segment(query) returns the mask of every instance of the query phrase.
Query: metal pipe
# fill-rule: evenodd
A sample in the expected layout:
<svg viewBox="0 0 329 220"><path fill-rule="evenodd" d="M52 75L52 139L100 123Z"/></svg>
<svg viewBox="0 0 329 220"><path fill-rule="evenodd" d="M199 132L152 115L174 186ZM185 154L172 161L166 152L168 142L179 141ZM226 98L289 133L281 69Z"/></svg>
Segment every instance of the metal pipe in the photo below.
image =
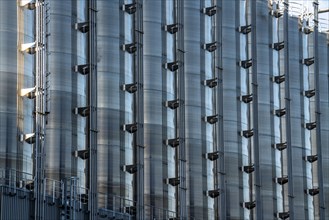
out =
<svg viewBox="0 0 329 220"><path fill-rule="evenodd" d="M88 61L89 65L88 84L88 104L90 111L87 125L88 129L87 141L89 149L89 165L88 169L89 173L89 200L88 207L90 211L89 215L89 219L92 220L97 219L97 212L98 214L97 205L98 202L97 197L98 192L97 189L97 131L97 78L97 15L97 0L89 0L88 4L89 32L89 38Z"/></svg>
<svg viewBox="0 0 329 220"><path fill-rule="evenodd" d="M143 9L143 5L141 0L136 0L137 8L135 19L134 34L134 40L138 46L137 52L135 56L135 75L134 77L137 83L137 94L135 100L135 117L136 121L139 125L137 133L135 137L134 156L134 160L137 167L137 172L135 178L135 194L134 198L136 202L136 219L145 219L144 208L144 125L144 114L143 81Z"/></svg>
<svg viewBox="0 0 329 220"><path fill-rule="evenodd" d="M45 23L46 17L44 12L45 2L37 0L35 12L36 22L35 29L36 27L36 43L35 78L36 95L35 106L35 116L34 129L35 135L34 154L35 158L34 163L35 163L34 178L34 195L36 199L35 202L35 217L39 219L44 219L44 203L42 194L44 186L44 152L44 146L45 130L46 102L45 98L46 88L45 82L46 72L46 64L45 38L46 32Z"/></svg>
<svg viewBox="0 0 329 220"><path fill-rule="evenodd" d="M187 182L186 175L186 161L185 138L185 98L186 100L185 91L185 68L184 57L185 53L184 42L184 30L181 25L184 24L184 1L176 1L177 7L177 23L181 26L177 35L176 46L176 50L177 61L181 63L181 65L177 73L178 74L177 81L178 88L177 89L177 96L180 101L180 105L177 116L178 126L177 124L178 130L178 137L181 139L178 153L177 157L179 161L178 167L179 169L179 173L180 183L178 192L179 196L179 209L178 211L180 220L184 220L187 218L186 194L186 180Z"/></svg>
<svg viewBox="0 0 329 220"><path fill-rule="evenodd" d="M318 10L318 14L323 13L329 12L329 7L328 9L324 9ZM315 11L314 14L316 13Z"/></svg>

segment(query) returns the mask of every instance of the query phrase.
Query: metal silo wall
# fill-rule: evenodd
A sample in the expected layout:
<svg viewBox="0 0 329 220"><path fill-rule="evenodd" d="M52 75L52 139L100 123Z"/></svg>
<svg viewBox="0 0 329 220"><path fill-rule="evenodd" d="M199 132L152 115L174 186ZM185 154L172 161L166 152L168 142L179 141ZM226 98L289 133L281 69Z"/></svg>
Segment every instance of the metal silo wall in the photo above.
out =
<svg viewBox="0 0 329 220"><path fill-rule="evenodd" d="M282 92L284 83L279 83L271 82L270 87L270 92L271 96L270 100L271 120L271 127L272 131L271 140L271 147L273 148L271 153L271 157L273 165L273 178L277 178L281 177L286 174L283 170L282 161L282 152L274 148L274 144L279 143L285 142L285 137L284 139L282 128L285 118L276 116L273 112L275 110L282 109L286 106L282 102L282 97L284 97L284 92ZM276 51L278 50L271 49L270 54L269 73L272 81L273 81L273 77L277 76L284 75L284 71L281 70L284 63L282 57L283 59L284 50ZM270 43L277 43L283 41L282 30L283 19L272 16L270 18L270 28L269 37ZM283 212L284 205L283 200L283 185L276 183L273 187L273 198L275 198L273 204L274 212Z"/></svg>
<svg viewBox="0 0 329 220"><path fill-rule="evenodd" d="M309 129L311 130L305 128L306 123L311 123L317 120L315 118L316 108L316 101L315 97L311 98L305 97L307 96L302 96L302 112L301 117L303 121L302 138L303 153L303 157L308 155L312 155L312 151L316 150L315 149L316 141L316 129ZM301 87L302 91L306 91L311 90L315 88L315 64L309 66L303 65L301 72ZM315 56L314 44L313 42L315 37L314 33L307 35L300 32L300 45L302 45L302 59L313 57ZM313 183L316 183L316 176L312 179L313 174L318 174L315 172L313 173L312 167L313 163L309 163L304 160L303 163L304 167L305 184L304 189L313 189ZM307 194L305 204L306 209L305 218L311 219L315 217L314 213L315 197Z"/></svg>
<svg viewBox="0 0 329 220"><path fill-rule="evenodd" d="M318 196L323 198L324 202L319 201L319 206L320 211L324 212L325 219L329 219L329 212L328 208L324 209L324 207L327 207L329 203L329 173L327 168L329 167L329 150L328 146L329 140L329 83L328 79L329 65L329 57L328 38L328 34L321 33L323 34L319 34L319 69L319 83L317 86L320 104L320 109L319 109L321 113L320 117L321 121L321 126L320 131L321 139L320 146L318 146L316 151L321 159L313 166L318 169L322 167L322 173L318 174L319 182L320 187L322 184L323 189L320 188L320 195Z"/></svg>
<svg viewBox="0 0 329 220"><path fill-rule="evenodd" d="M162 12L162 1L154 1L152 4L148 3L143 5L144 15L144 40L143 44L144 54L144 142L145 146L144 155L144 190L145 194L144 198L145 204L159 208L163 208L166 206L167 196L164 185L164 179L168 177L164 175L168 173L165 166L166 150L171 146L165 146L163 142L165 139L176 138L174 137L164 137L163 124L163 114L169 111L163 107L163 83L163 74L176 74L173 72L163 70L163 65L167 62L171 62L161 55L167 49L162 47ZM145 216L150 217L154 215L154 210L150 209L151 210L145 210ZM170 134L166 132L168 136Z"/></svg>
<svg viewBox="0 0 329 220"><path fill-rule="evenodd" d="M213 42L206 42L212 40L210 35L205 34L211 32L211 25L207 22L210 18L206 14L199 12L205 7L210 7L211 1L184 1L184 50L188 51L185 55L184 67L185 71L185 140L187 163L186 161L187 179L187 209L188 217L192 219L206 219L214 217L213 199L205 194L209 190L213 190L213 174L210 162L205 158L205 154L211 151L213 143L213 125L205 122L205 117L213 114L212 94L207 93L206 89L201 82L212 75L212 61L210 53L202 48L204 44Z"/></svg>
<svg viewBox="0 0 329 220"><path fill-rule="evenodd" d="M34 55L32 55L18 51L17 54L17 93L22 89L27 88L31 88L35 86L34 79ZM22 43L30 43L35 41L34 36L34 25L35 17L34 19L35 11L33 10L29 10L25 8L17 6L17 29L18 33L17 38L17 44L18 48ZM29 99L25 97L21 97L17 94L17 128L18 134L29 133L33 133L33 114L34 100ZM17 168L19 170L31 174L33 165L32 164L32 145L25 142L18 142L18 159L20 163Z"/></svg>
<svg viewBox="0 0 329 220"><path fill-rule="evenodd" d="M288 181L289 194L293 196L289 200L289 207L290 217L296 219L304 219L306 216L305 208L306 195L303 193L305 188L305 161L303 161L303 150L302 139L304 122L302 119L302 114L303 98L300 92L303 91L301 80L301 72L303 67L301 63L302 55L302 46L300 43L301 34L298 29L298 20L294 17L289 17L287 30L288 34L287 44L285 49L289 51L288 61L288 69L286 82L288 81L289 83L286 88L289 92L288 102L288 106L290 114L287 114L288 120L286 125L287 137L290 136L290 142L287 138L288 145L287 161L289 182Z"/></svg>
<svg viewBox="0 0 329 220"><path fill-rule="evenodd" d="M205 192L213 190L217 190L220 186L215 185L215 179L217 176L215 166L215 161L207 160L206 153L217 151L216 129L218 123L211 124L206 122L206 116L218 115L216 95L217 89L202 85L200 86L201 92L201 124L202 146L202 163L203 175L208 177L202 181L205 181L204 190ZM211 52L203 49L201 52L201 56L200 81L216 78L217 77L216 72L217 71L216 64L215 55L218 51L218 49ZM217 47L216 33L217 29L215 21L218 11L215 16L210 16L201 13L201 35L200 44L207 44L215 42ZM215 219L215 201L218 197L214 198L206 195L203 205L204 212L203 219ZM215 1L209 0L203 0L201 3L201 9L212 7L216 5Z"/></svg>
<svg viewBox="0 0 329 220"><path fill-rule="evenodd" d="M162 131L162 140L175 138L178 137L176 128L177 124L177 114L178 109L172 109L164 107L164 101L176 100L178 88L176 88L177 76L178 72L172 72L169 70L162 68L162 100L162 124L163 122ZM176 153L179 146L175 148L168 146L163 145L163 179L168 178L177 178L176 160L178 156ZM176 51L176 35L163 30L162 26L162 32L163 62L173 62L177 60ZM169 217L176 211L177 205L176 200L178 192L176 190L178 187L167 184L163 184L164 192L164 208L173 213L168 213ZM162 1L162 23L169 25L174 24L177 20L175 13L175 1Z"/></svg>
<svg viewBox="0 0 329 220"><path fill-rule="evenodd" d="M273 188L275 183L272 180L275 175L273 175L275 162L271 140L273 138L274 134L270 124L272 115L271 102L270 104L271 99L270 95L272 83L270 80L270 65L272 61L270 61L269 56L272 49L269 47L270 43L269 24L271 18L269 14L267 1L256 1L252 2L252 25L255 25L251 33L253 35L252 48L253 52L252 53L253 65L252 67L253 75L256 74L256 82L253 76L253 93L254 97L253 102L253 107L257 112L253 114L254 120L253 128L255 129L254 142L254 164L255 162L254 183L256 204L254 216L258 219L273 219L274 207L274 196Z"/></svg>
<svg viewBox="0 0 329 220"><path fill-rule="evenodd" d="M16 1L1 1L0 4L0 59L0 76L1 80L0 93L0 137L2 141L0 146L1 170L10 169L32 173L32 159L31 155L32 149L31 145L22 142L18 142L18 135L25 133L33 133L33 128L32 118L33 110L33 101L19 96L20 89L26 88L34 86L33 72L34 68L34 60L33 55L27 54L19 50L21 44L34 42L34 24L34 12L20 7Z"/></svg>
<svg viewBox="0 0 329 220"><path fill-rule="evenodd" d="M237 64L240 54L240 34L235 30L239 25L240 1L222 1L222 33L223 69L223 79L222 83L223 87L223 114L224 134L225 170L226 190L224 193L226 200L226 217L229 219L244 219L243 212L239 202L243 201L243 189L242 185L244 173L239 170L239 166L242 166L241 147L241 137L238 136L238 132L241 130L240 125L241 121L239 109L241 104L237 99L240 95L240 68Z"/></svg>
<svg viewBox="0 0 329 220"><path fill-rule="evenodd" d="M67 177L74 176L78 176L83 184L84 178L84 165L79 158L73 157L73 151L80 149L85 149L85 132L86 123L85 119L78 115L73 114L73 108L80 107L86 105L86 77L72 70L75 65L86 63L87 45L87 38L81 33L74 29L75 23L86 21L86 1L76 0L72 1L49 1L50 8L49 13L51 21L48 26L50 34L48 41L48 46L49 50L48 61L50 76L50 86L49 90L50 96L50 113L48 117L48 122L46 126L47 134L45 141L45 152L46 156L45 165L45 177L56 180L62 180Z"/></svg>
<svg viewBox="0 0 329 220"><path fill-rule="evenodd" d="M129 4L133 1L111 1L101 0L96 2L99 10L97 15L98 65L98 92L98 117L97 121L98 125L98 177L99 207L113 206L115 202L117 210L119 207L119 198L116 202L110 199L113 194L128 200L133 200L133 174L123 171L123 166L133 164L133 134L123 130L123 124L131 124L135 122L133 100L134 102L134 94L122 90L122 85L127 84L134 83L134 55L120 49L122 45L127 44L134 43L134 15L121 10L124 3ZM123 202L122 206L130 206L133 204L124 204Z"/></svg>
<svg viewBox="0 0 329 220"><path fill-rule="evenodd" d="M203 168L202 159L202 153L204 146L202 146L201 133L199 129L201 126L201 87L200 83L201 77L200 78L201 66L201 50L200 46L201 28L201 14L199 11L201 8L201 1L184 1L184 17L185 25L184 23L185 50L189 51L189 55L185 57L184 67L186 72L185 75L186 76L185 83L186 87L185 102L185 126L186 124L185 138L186 154L187 162L186 167L189 172L187 172L187 201L188 215L190 218L203 219L204 210L203 207L205 196L204 192L206 189L203 183L204 179L202 175Z"/></svg>

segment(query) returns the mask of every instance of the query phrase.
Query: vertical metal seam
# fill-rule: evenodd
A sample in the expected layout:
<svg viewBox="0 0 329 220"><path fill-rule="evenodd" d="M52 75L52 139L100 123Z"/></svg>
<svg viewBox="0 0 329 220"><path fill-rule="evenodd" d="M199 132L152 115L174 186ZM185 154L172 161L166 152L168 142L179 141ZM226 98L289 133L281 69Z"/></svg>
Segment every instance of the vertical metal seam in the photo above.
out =
<svg viewBox="0 0 329 220"><path fill-rule="evenodd" d="M252 27L253 28L252 33L252 57L253 61L252 70L252 83L253 101L252 105L253 109L252 108L253 116L253 120L254 138L253 136L254 144L254 151L255 173L255 183L256 193L255 197L256 203L256 218L261 220L262 216L262 212L261 191L261 184L259 154L259 148L258 113L258 85L257 64L258 66L257 59L258 59L257 54L257 10L257 4L261 1L255 0L251 1Z"/></svg>
<svg viewBox="0 0 329 220"><path fill-rule="evenodd" d="M289 36L288 32L289 22L288 23L289 16L288 12L289 8L289 0L284 0L284 41L285 43L284 58L285 82L285 95L286 117L286 131L287 151L287 155L288 173L289 179L288 186L289 214L291 219L294 219L294 200L293 177L292 166L293 160L292 160L291 137L291 125L290 102L290 89L289 78L290 74L289 59L289 47L288 36Z"/></svg>
<svg viewBox="0 0 329 220"><path fill-rule="evenodd" d="M217 205L217 208L215 217L222 220L226 219L226 198L225 175L225 159L224 155L225 150L224 143L224 130L223 107L223 64L222 55L223 51L222 44L222 2L221 0L217 0L217 6L218 12L216 16L217 22L216 20L217 26L217 39L219 46L217 56L218 56L216 60L218 65L217 69L218 73L218 78L217 99L217 107L218 115L219 119L217 124L217 144L219 144L218 148L220 156L219 158L220 162L216 162L217 172L219 172L219 182L221 194L219 200L220 200Z"/></svg>
<svg viewBox="0 0 329 220"><path fill-rule="evenodd" d="M139 126L136 136L136 145L134 150L135 152L135 159L137 163L138 170L136 174L136 185L137 190L136 195L137 199L136 204L137 214L136 212L137 218L142 220L145 218L144 215L144 127L143 129L144 121L144 101L143 94L144 96L143 83L143 6L141 0L135 0L138 8L136 12L135 23L135 40L137 44L138 48L135 60L135 75L137 83L138 88L136 98L137 107L136 120Z"/></svg>

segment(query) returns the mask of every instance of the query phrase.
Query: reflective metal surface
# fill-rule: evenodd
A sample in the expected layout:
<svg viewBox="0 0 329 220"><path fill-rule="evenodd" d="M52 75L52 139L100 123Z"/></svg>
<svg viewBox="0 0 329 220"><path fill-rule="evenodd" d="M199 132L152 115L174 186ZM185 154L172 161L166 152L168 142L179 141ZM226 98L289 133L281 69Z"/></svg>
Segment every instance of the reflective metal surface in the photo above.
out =
<svg viewBox="0 0 329 220"><path fill-rule="evenodd" d="M298 10L304 6L295 1L287 1L289 5L277 0L167 0L157 1L111 0L97 0L97 89L97 121L98 163L97 168L98 206L101 214L119 212L127 218L139 210L138 216L145 214L144 219L166 219L176 217L185 212L188 219L238 219L272 219L284 215L292 219L320 219L329 218L329 212L326 208L329 196L329 175L326 169L329 165L329 132L328 35L321 33L317 35L313 17ZM88 186L86 174L88 167L87 156L76 157L73 152L87 149L88 91L87 76L75 71L74 65L88 66L88 29L75 30L75 24L88 21L88 0L57 1L49 0L50 16L48 43L49 94L50 113L47 117L45 144L45 161L46 189L55 189L51 199L64 197L61 180L78 177L80 190L87 194L88 190L81 186ZM19 139L20 135L34 132L34 100L19 95L21 89L34 87L34 56L19 50L21 44L34 42L34 12L18 5L16 1L0 0L0 168L4 170L1 184L16 185L16 179L33 173L32 145ZM144 205L140 210L136 206L141 184L144 189ZM136 19L138 10L142 10L142 26ZM137 160L140 149L144 149L143 162ZM142 142L136 134L141 128L144 133ZM303 61L314 57L314 62L306 66ZM186 193L186 209L180 197ZM314 96L307 96L304 91L314 91ZM137 83L140 78L139 72L143 72L143 82ZM135 177L142 168L144 176ZM315 128L311 129L306 125L314 122ZM275 43L281 43L281 49L274 47ZM284 12L284 6L291 11ZM186 150L180 150L183 143ZM183 12L179 14L181 4Z"/></svg>
<svg viewBox="0 0 329 220"><path fill-rule="evenodd" d="M302 136L304 129L301 125L303 125L301 107L302 105L299 91L302 91L300 80L301 80L301 68L304 67L300 64L300 60L302 57L302 48L298 41L292 39L299 39L301 34L297 29L289 28L288 33L288 39L289 45L287 45L287 49L289 52L289 62L288 67L289 87L287 88L290 92L290 98L294 100L294 104L289 104L290 114L286 116L290 118L290 125L287 126L287 130L290 130L291 134L290 138L291 142L289 148L290 152L287 158L287 166L291 166L291 168L288 172L289 179L288 186L290 185L294 192L302 192L306 188L304 178L305 162L301 159L304 155L303 151ZM293 218L298 219L304 219L306 214L304 211L306 195L302 193L295 193L293 198L289 205L289 209ZM289 19L289 27L297 27L298 24L296 19Z"/></svg>
<svg viewBox="0 0 329 220"><path fill-rule="evenodd" d="M318 145L315 150L313 150L312 154L316 152L319 155L321 155L321 157L318 164L313 164L313 176L317 176L319 182L314 184L322 188L323 192L319 196L319 201L315 200L315 207L321 207L325 204L328 204L329 192L329 186L328 182L329 178L329 172L326 172L326 167L329 167L329 148L325 146L329 143L329 85L328 80L326 77L329 70L328 61L329 49L322 45L326 45L328 41L328 36L324 35L319 35L319 42L318 40L319 48L318 54L319 58L318 60L319 64L319 73L318 78L317 87L319 91L319 109L322 113L320 116L321 121L320 134L321 140L319 140ZM329 218L329 209L322 210L325 218ZM315 174L315 170L321 171ZM322 201L320 200L322 196Z"/></svg>
<svg viewBox="0 0 329 220"><path fill-rule="evenodd" d="M144 154L144 187L145 197L144 195L145 204L161 208L175 210L175 186L165 183L165 179L176 177L174 162L175 149L170 146L165 144L166 140L177 138L174 128L175 124L175 110L164 107L164 102L175 99L174 89L175 75L177 73L163 67L167 63L174 62L175 60L173 36L162 29L162 25L170 21L174 21L172 12L173 8L173 3L159 1L155 1L150 4L143 4L144 16L144 40L143 44L144 56L144 140L145 147ZM155 211L151 209L146 209L144 215L152 217Z"/></svg>
<svg viewBox="0 0 329 220"><path fill-rule="evenodd" d="M49 54L48 58L50 75L50 86L49 90L50 96L50 113L48 117L48 122L46 126L47 132L45 143L45 152L46 156L45 163L45 173L46 177L56 180L61 180L67 177L74 176L78 176L83 184L85 178L85 169L84 162L79 158L73 156L74 151L86 148L85 143L85 135L86 119L77 114L73 114L74 108L86 106L86 80L85 76L73 71L74 65L86 64L87 46L87 40L86 35L74 29L74 24L78 22L82 22L86 21L86 1L79 1L50 1L50 18L49 29L50 35L48 41Z"/></svg>
<svg viewBox="0 0 329 220"><path fill-rule="evenodd" d="M20 89L29 88L34 87L33 70L33 55L28 54L19 50L21 44L34 42L34 16L33 12L17 6L16 2L8 1L1 1L0 4L0 65L0 76L1 80L0 91L0 137L1 141L0 146L1 168L8 169L14 169L18 171L23 171L28 173L32 173L32 145L25 142L19 142L18 138L20 134L29 133L33 133L33 99L29 99L25 97L20 97Z"/></svg>
<svg viewBox="0 0 329 220"><path fill-rule="evenodd" d="M123 130L123 124L135 124L133 99L135 94L122 90L124 84L134 83L133 70L133 61L134 55L120 49L123 44L127 44L134 43L133 33L134 35L133 23L134 15L121 10L123 1L97 1L97 7L100 9L97 15L98 23L97 22L98 58L98 130L98 191L103 194L99 196L99 207L112 207L115 201L111 200L111 195L115 195L132 200L134 184L133 179L133 174L123 171L123 166L133 164L133 140L134 134ZM127 5L132 1L126 1Z"/></svg>
<svg viewBox="0 0 329 220"><path fill-rule="evenodd" d="M226 219L243 219L244 215L243 210L239 203L244 201L243 189L250 187L241 184L245 184L249 175L239 170L239 166L248 165L242 163L242 151L241 147L243 138L237 134L242 130L241 125L240 106L244 104L237 99L241 95L240 86L240 79L246 72L242 72L241 68L237 64L240 58L240 33L235 30L240 25L239 16L240 1L222 1L222 8L223 18L222 23L223 33L222 40L227 43L222 44L223 50L223 112L224 134L225 170L226 190L224 193L226 200Z"/></svg>

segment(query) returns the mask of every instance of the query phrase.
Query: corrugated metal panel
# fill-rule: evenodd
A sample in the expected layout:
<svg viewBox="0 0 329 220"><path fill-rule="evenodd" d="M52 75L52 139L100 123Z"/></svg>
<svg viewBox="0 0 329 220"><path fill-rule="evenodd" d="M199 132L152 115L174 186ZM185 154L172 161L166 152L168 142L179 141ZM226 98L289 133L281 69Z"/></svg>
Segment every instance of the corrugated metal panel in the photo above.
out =
<svg viewBox="0 0 329 220"><path fill-rule="evenodd" d="M0 208L1 219L5 220L16 219L29 220L34 214L34 209L33 202L31 202L30 198L31 194L28 192L8 187L1 186L1 193L0 191L1 199L1 210Z"/></svg>

